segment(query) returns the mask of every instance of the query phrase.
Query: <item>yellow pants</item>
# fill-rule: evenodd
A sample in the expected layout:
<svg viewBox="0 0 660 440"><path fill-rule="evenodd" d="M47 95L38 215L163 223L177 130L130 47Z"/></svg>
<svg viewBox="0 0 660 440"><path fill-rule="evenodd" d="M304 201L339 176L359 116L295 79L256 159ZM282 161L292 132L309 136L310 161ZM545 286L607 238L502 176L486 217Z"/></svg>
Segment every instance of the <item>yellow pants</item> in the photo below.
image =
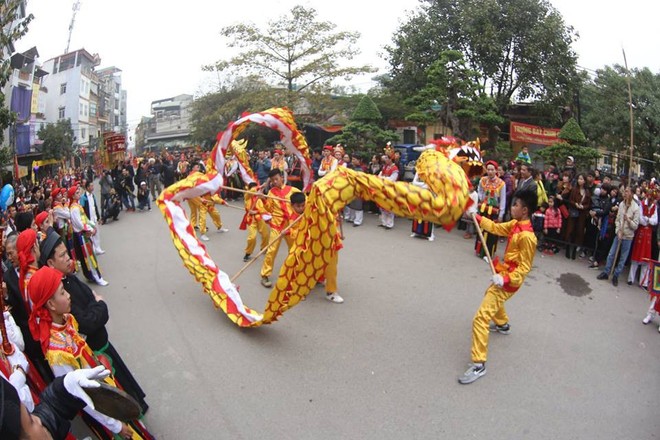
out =
<svg viewBox="0 0 660 440"><path fill-rule="evenodd" d="M328 263L324 274L325 282L325 287L326 293L333 293L337 292L337 275L338 255L338 251L333 254L333 255Z"/></svg>
<svg viewBox="0 0 660 440"><path fill-rule="evenodd" d="M222 222L221 217L218 211L214 205L208 205L204 203L200 203L199 212L199 225L200 233L204 235L207 231L206 222L206 218L207 212L210 216L215 226L219 229L222 227Z"/></svg>
<svg viewBox="0 0 660 440"><path fill-rule="evenodd" d="M276 241L271 245L269 247L265 255L261 270L261 277L268 277L272 275L274 261L277 255L281 241L285 240L289 248L293 243L293 239L290 235L286 235L281 239ZM276 230L271 228L268 243L273 242L278 236L280 232Z"/></svg>
<svg viewBox="0 0 660 440"><path fill-rule="evenodd" d="M491 319L497 325L503 325L508 323L508 317L503 303L508 300L514 293L504 291L502 288L492 284L486 291L482 302L473 319L473 328L471 356L473 362L478 363L486 362L488 351L489 327Z"/></svg>
<svg viewBox="0 0 660 440"><path fill-rule="evenodd" d="M198 225L199 221L199 215L200 207L202 204L199 198L193 198L188 200L188 202L190 209L190 222L193 229Z"/></svg>
<svg viewBox="0 0 660 440"><path fill-rule="evenodd" d="M269 228L267 224L262 220L252 220L252 222L247 228L248 233L247 238L247 244L245 250L245 255L250 255L254 250L256 246L257 240L257 234L258 232L261 238L261 243L260 250L262 250L268 245L269 239Z"/></svg>

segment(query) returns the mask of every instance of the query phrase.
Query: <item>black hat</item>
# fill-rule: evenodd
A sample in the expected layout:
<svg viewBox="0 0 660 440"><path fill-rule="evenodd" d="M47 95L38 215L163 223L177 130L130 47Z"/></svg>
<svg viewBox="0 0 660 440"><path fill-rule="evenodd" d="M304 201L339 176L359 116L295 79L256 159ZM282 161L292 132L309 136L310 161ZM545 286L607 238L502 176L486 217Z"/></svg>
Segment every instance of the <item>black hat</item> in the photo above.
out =
<svg viewBox="0 0 660 440"><path fill-rule="evenodd" d="M46 238L42 241L40 245L40 249L39 266L42 267L47 265L47 262L56 247L63 242L60 236L55 231L51 231Z"/></svg>

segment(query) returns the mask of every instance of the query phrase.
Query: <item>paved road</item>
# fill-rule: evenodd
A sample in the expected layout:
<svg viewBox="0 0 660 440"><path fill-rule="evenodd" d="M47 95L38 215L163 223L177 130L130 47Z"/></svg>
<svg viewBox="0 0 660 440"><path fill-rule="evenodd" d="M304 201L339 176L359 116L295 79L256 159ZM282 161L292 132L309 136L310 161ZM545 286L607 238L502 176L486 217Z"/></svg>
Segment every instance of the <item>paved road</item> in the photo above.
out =
<svg viewBox="0 0 660 440"><path fill-rule="evenodd" d="M410 222L398 218L392 232L376 227L377 217L369 213L363 226L346 228L345 248L340 253L339 288L346 301L341 306L323 300L321 288L271 326L241 330L217 310L188 273L172 245L162 215L155 209L148 213L123 213L119 222L102 227L102 243L107 253L100 257L102 273L111 285L97 289L110 304L110 337L146 391L151 410L145 420L159 439L468 439L652 439L660 437L658 411L660 335L656 325L642 326L648 298L640 289L621 284L617 289L602 281L580 260L570 262L562 256L538 257L522 291L506 304L512 323L512 335L492 335L487 375L470 386L458 385L457 379L469 362L471 321L490 278L487 265L475 257L459 231L439 231L435 242L409 238ZM208 250L222 269L232 276L241 266L246 233L238 230L242 212L222 207L221 212L230 233L211 235ZM270 292L259 285L259 264L253 265L238 281L245 303L260 312Z"/></svg>

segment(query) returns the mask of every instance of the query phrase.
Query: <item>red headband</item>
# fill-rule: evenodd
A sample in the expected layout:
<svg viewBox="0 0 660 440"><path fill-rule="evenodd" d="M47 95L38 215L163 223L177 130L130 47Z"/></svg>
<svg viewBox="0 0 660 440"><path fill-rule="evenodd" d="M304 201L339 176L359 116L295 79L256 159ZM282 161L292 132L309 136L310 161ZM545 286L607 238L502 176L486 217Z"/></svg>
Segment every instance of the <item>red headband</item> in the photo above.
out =
<svg viewBox="0 0 660 440"><path fill-rule="evenodd" d="M35 272L31 278L28 287L29 296L32 303L32 309L29 320L29 325L30 331L35 340L40 342L44 354L46 353L50 339L50 330L52 319L50 313L44 306L47 302L54 294L62 281L63 274L59 271L48 266L44 266Z"/></svg>
<svg viewBox="0 0 660 440"><path fill-rule="evenodd" d="M48 217L48 213L45 211L41 211L35 218L35 222L39 228L40 227L41 227L43 223L47 218Z"/></svg>

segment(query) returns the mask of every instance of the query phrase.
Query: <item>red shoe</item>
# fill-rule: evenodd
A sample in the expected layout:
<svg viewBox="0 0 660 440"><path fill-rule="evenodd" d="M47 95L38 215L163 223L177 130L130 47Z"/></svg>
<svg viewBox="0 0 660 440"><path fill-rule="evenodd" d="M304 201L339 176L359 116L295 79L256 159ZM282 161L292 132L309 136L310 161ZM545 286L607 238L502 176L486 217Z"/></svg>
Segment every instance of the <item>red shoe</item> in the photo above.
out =
<svg viewBox="0 0 660 440"><path fill-rule="evenodd" d="M473 237L473 235L469 233L465 233L463 236L464 239L472 239Z"/></svg>

